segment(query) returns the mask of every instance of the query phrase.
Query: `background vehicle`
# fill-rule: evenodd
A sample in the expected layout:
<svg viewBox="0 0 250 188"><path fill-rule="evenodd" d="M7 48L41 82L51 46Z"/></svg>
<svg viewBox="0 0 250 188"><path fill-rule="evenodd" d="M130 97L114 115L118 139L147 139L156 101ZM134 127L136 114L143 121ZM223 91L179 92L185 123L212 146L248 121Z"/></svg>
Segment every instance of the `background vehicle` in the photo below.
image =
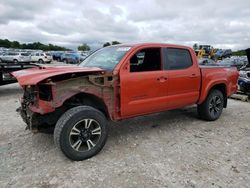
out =
<svg viewBox="0 0 250 188"><path fill-rule="evenodd" d="M80 54L76 53L66 53L62 55L61 58L62 61L67 64L69 63L73 64L76 64L80 62Z"/></svg>
<svg viewBox="0 0 250 188"><path fill-rule="evenodd" d="M62 58L61 57L64 53L65 52L55 51L57 52L53 52L52 55L53 60L60 61L61 61Z"/></svg>
<svg viewBox="0 0 250 188"><path fill-rule="evenodd" d="M4 54L4 52L0 52L0 63L3 62L2 58Z"/></svg>
<svg viewBox="0 0 250 188"><path fill-rule="evenodd" d="M248 49L246 49L246 51L248 62L242 69L241 67L240 74L240 78L239 76L238 82L239 90L244 93L249 95L250 97L250 48Z"/></svg>
<svg viewBox="0 0 250 188"><path fill-rule="evenodd" d="M240 71L240 76L238 80L239 90L244 93L249 94L250 94L250 69L249 71L243 70L245 71Z"/></svg>
<svg viewBox="0 0 250 188"><path fill-rule="evenodd" d="M197 58L194 51L188 47L176 45L152 43L146 43L144 44L124 45L119 45L102 48L86 58L82 63L77 66L53 67L45 67L42 69L34 69L25 71L19 71L13 73L24 90L21 106L19 110L24 121L29 129L35 131L41 131L46 128L50 128L55 127L54 132L54 137L55 143L67 157L73 160L81 160L89 158L97 154L103 147L106 141L108 133L107 124L107 120L111 120L116 121L138 116L149 114L172 109L181 108L190 105L197 104L197 109L199 117L209 121L213 121L219 118L224 108L227 107L227 97L231 95L237 91L237 82L239 74L235 67L198 66Z"/></svg>
<svg viewBox="0 0 250 188"><path fill-rule="evenodd" d="M9 63L0 62L0 86L17 82L16 78L12 76L11 72L17 71L20 70L27 69L31 68L38 67L37 65L28 63L23 63L19 64Z"/></svg>
<svg viewBox="0 0 250 188"><path fill-rule="evenodd" d="M216 49L215 49L210 45L199 45L198 49L196 50L195 51L197 57L200 58L206 58L213 59L215 55Z"/></svg>
<svg viewBox="0 0 250 188"><path fill-rule="evenodd" d="M202 58L198 59L199 66L200 65L216 65L216 62L214 60L207 58Z"/></svg>
<svg viewBox="0 0 250 188"><path fill-rule="evenodd" d="M25 52L8 52L4 54L1 59L3 60L1 61L8 62L12 62L17 64L18 63L24 63L31 62L31 58L29 53Z"/></svg>
<svg viewBox="0 0 250 188"><path fill-rule="evenodd" d="M243 59L233 58L227 58L225 59L224 59L218 62L218 65L227 66L235 67L239 70L243 67L247 65L248 62L241 60Z"/></svg>
<svg viewBox="0 0 250 188"><path fill-rule="evenodd" d="M32 53L31 56L31 61L33 62L37 62L41 64L44 63L50 63L52 60L52 55L50 53L46 52L35 52L37 53Z"/></svg>
<svg viewBox="0 0 250 188"><path fill-rule="evenodd" d="M226 50L219 49L221 50L217 50L217 52L215 54L215 58L217 59L230 58L232 55L232 50L230 49L224 49Z"/></svg>

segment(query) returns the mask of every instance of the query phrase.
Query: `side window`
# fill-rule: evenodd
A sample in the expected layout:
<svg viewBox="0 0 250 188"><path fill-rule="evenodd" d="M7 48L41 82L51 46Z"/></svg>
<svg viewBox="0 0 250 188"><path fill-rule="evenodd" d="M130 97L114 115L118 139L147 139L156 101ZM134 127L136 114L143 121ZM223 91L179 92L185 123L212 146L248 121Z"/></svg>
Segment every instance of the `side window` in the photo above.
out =
<svg viewBox="0 0 250 188"><path fill-rule="evenodd" d="M39 53L36 53L36 56L39 56Z"/></svg>
<svg viewBox="0 0 250 188"><path fill-rule="evenodd" d="M141 50L132 56L130 60L130 72L137 72L152 71L161 70L161 49L159 48L149 48Z"/></svg>
<svg viewBox="0 0 250 188"><path fill-rule="evenodd" d="M164 69L171 70L185 69L192 66L192 59L190 54L188 50L184 49L170 48L164 48Z"/></svg>

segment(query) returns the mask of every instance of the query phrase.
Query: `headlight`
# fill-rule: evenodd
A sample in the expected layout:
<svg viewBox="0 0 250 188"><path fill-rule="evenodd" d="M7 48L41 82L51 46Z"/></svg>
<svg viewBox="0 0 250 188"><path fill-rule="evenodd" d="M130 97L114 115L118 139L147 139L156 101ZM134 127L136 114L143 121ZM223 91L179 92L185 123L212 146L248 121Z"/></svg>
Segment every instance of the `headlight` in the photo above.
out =
<svg viewBox="0 0 250 188"><path fill-rule="evenodd" d="M24 89L24 94L23 98L28 102L33 104L36 100L37 98L37 89L36 87L31 85L27 85Z"/></svg>

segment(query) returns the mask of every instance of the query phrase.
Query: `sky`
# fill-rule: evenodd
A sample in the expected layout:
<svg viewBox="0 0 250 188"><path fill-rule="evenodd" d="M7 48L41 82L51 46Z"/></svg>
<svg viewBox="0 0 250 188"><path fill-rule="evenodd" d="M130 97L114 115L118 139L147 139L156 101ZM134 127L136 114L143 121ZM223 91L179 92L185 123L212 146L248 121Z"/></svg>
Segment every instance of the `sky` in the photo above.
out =
<svg viewBox="0 0 250 188"><path fill-rule="evenodd" d="M202 44L210 44L217 48L230 48L234 50L243 49L250 47L250 0L222 0L220 1L208 0L125 0L0 0L0 39L16 40L22 42L34 42L38 41L46 44L50 43L63 46L74 49L82 43L86 43L93 48L101 47L106 41L119 41L123 43L148 42L160 42L186 45L191 46L195 43Z"/></svg>

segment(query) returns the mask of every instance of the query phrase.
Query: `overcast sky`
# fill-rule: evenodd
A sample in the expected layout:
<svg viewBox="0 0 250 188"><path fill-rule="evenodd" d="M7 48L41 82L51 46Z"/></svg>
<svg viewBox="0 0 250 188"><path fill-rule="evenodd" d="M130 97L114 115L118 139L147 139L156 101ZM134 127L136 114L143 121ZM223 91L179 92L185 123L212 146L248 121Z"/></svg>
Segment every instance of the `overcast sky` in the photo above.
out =
<svg viewBox="0 0 250 188"><path fill-rule="evenodd" d="M140 42L158 42L182 44L191 46L195 43L204 44L210 44L216 47L221 48L244 49L250 46L250 0L190 0L103 0L0 0L0 38L6 38L23 42L32 42L39 41L43 43L51 43L64 46L71 48L75 48L82 43L87 43L93 47L100 47L104 42L116 40L123 43Z"/></svg>

